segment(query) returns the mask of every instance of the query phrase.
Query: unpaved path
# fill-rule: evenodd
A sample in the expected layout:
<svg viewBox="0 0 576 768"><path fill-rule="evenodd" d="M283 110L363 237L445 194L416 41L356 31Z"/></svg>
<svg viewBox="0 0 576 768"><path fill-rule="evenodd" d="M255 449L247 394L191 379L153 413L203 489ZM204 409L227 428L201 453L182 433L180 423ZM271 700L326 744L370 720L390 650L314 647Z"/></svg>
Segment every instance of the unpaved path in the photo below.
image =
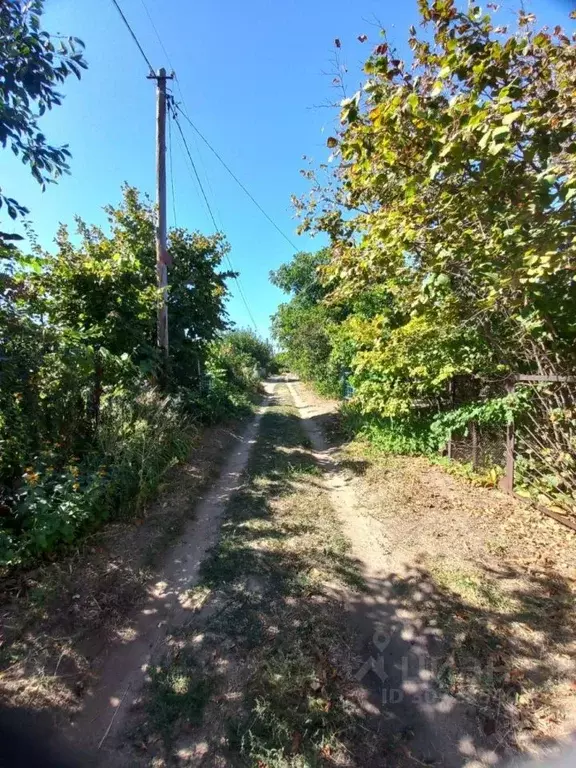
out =
<svg viewBox="0 0 576 768"><path fill-rule="evenodd" d="M462 570L463 555L479 557L487 541L467 530L477 518L459 514L464 499L482 519L481 505L497 498L484 489L471 491L416 463L414 477L403 464L394 472L328 444L323 426L334 405L318 399L298 382L267 383L268 398L178 543L167 556L161 578L153 587L131 630L112 644L73 729L77 742L98 752L101 765L226 767L241 764L264 768L337 765L349 768L406 768L421 765L443 768L480 768L508 764L510 742L522 747L515 734L517 702L532 696L551 724L558 715L547 706L558 674L574 674L568 660L573 602L568 584L550 578L535 585L506 570L509 595L492 585L488 566L479 574ZM436 530L442 526L432 500L440 496L451 531L435 544ZM522 513L511 507L508 524L515 526ZM382 472L383 488L363 476ZM413 499L416 476L424 500ZM550 657L556 643L565 652ZM523 683L534 672L532 688Z"/></svg>
<svg viewBox="0 0 576 768"><path fill-rule="evenodd" d="M167 554L157 582L149 587L148 596L127 632L119 635L116 642L110 644L94 675L97 681L86 695L82 709L72 726L71 738L90 754L100 752L102 765L114 764L114 754L108 752L107 743L113 744L115 735L120 732L126 715L138 701L151 659L160 652L168 628L174 628L185 620L189 608L188 593L195 585L199 567L206 553L214 544L217 539L221 517L231 495L237 487L239 479L247 463L264 409L264 403L244 432L239 445L230 456L223 468L219 479L199 503L178 544ZM265 384L268 401L273 392L275 384Z"/></svg>

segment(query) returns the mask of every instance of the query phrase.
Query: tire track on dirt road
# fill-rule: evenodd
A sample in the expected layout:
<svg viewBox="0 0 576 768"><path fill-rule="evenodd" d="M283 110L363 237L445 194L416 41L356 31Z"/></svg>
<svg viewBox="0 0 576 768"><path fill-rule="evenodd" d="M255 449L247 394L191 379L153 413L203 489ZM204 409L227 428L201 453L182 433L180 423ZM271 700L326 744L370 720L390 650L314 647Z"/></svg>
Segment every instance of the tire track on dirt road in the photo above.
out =
<svg viewBox="0 0 576 768"><path fill-rule="evenodd" d="M393 552L387 538L385 525L364 512L356 497L353 481L340 465L336 450L328 447L320 421L330 408L308 405L299 384L290 382L288 387L313 448L317 462L325 471L325 482L333 506L343 526L343 533L349 540L368 588L366 594L340 587L337 591L359 635L358 654L365 661L356 674L364 693L363 705L372 727L387 746L388 760L393 753L393 763L383 762L397 767L416 764L441 766L447 768L483 768L501 763L499 757L488 745L471 708L456 698L439 690L435 662L440 656L436 629L424 621L417 611L402 607L402 590L405 585L420 581L420 571L417 563L405 561L400 553ZM422 592L427 585L422 581Z"/></svg>
<svg viewBox="0 0 576 768"><path fill-rule="evenodd" d="M72 741L93 754L98 753L101 758L98 762L107 766L115 764L113 750L114 738L121 730L127 714L136 705L152 659L161 652L168 630L183 624L190 610L188 592L197 582L199 568L209 549L216 543L223 514L231 496L237 489L257 436L261 419L267 408L273 401L275 382L266 382L265 387L266 397L240 439L240 444L229 456L218 480L198 503L179 542L166 555L155 582L149 586L147 599L127 625L118 629L117 638L98 661L94 673L97 683L86 693L83 708L72 724L70 735Z"/></svg>

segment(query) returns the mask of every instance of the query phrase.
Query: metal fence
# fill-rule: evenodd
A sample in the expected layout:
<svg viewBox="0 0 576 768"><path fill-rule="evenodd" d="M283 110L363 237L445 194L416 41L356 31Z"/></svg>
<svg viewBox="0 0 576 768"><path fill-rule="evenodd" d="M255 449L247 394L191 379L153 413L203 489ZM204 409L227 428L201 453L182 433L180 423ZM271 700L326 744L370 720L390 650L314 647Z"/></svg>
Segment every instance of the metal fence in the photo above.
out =
<svg viewBox="0 0 576 768"><path fill-rule="evenodd" d="M450 458L463 463L469 463L474 470L503 465L506 449L506 436L505 429L498 427L488 427L471 419L465 432L452 434L446 446L446 455ZM452 379L448 388L448 409L455 409L505 395L508 390L506 381L499 380L489 381L471 377L459 376Z"/></svg>

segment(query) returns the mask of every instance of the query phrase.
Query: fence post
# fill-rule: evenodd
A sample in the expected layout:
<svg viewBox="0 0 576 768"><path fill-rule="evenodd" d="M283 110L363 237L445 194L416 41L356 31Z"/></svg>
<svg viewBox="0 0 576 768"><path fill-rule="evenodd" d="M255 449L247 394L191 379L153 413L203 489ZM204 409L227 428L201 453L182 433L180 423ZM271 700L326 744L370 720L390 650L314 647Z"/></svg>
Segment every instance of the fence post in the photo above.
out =
<svg viewBox="0 0 576 768"><path fill-rule="evenodd" d="M472 467L475 471L478 467L478 432L477 425L475 421L471 421L469 427L471 435L472 445Z"/></svg>
<svg viewBox="0 0 576 768"><path fill-rule="evenodd" d="M453 409L455 397L455 387L454 380L455 379L451 378L448 383L448 391L450 399L450 404L452 409ZM446 447L446 454L448 459L452 459L452 447L453 449L452 440L452 431L450 431Z"/></svg>
<svg viewBox="0 0 576 768"><path fill-rule="evenodd" d="M507 425L506 442L506 473L504 479L504 490L509 493L513 493L514 485L515 441L515 429L514 420ZM509 382L507 386L508 392L511 393L514 391L515 382Z"/></svg>

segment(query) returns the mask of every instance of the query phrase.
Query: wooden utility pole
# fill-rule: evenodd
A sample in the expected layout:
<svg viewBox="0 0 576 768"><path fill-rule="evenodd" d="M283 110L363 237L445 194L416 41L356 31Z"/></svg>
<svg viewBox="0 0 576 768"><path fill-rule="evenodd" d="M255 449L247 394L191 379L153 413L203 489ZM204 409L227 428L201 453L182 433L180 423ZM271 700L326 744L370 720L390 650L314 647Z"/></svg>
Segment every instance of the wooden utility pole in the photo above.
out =
<svg viewBox="0 0 576 768"><path fill-rule="evenodd" d="M167 363L169 349L168 326L167 288L168 287L167 270L169 259L167 248L166 190L166 83L167 79L171 79L174 75L167 75L165 69L161 67L156 75L151 74L147 78L156 80L157 86L156 133L156 182L157 204L156 249L157 285L161 292L161 302L158 309L157 338L157 343Z"/></svg>

